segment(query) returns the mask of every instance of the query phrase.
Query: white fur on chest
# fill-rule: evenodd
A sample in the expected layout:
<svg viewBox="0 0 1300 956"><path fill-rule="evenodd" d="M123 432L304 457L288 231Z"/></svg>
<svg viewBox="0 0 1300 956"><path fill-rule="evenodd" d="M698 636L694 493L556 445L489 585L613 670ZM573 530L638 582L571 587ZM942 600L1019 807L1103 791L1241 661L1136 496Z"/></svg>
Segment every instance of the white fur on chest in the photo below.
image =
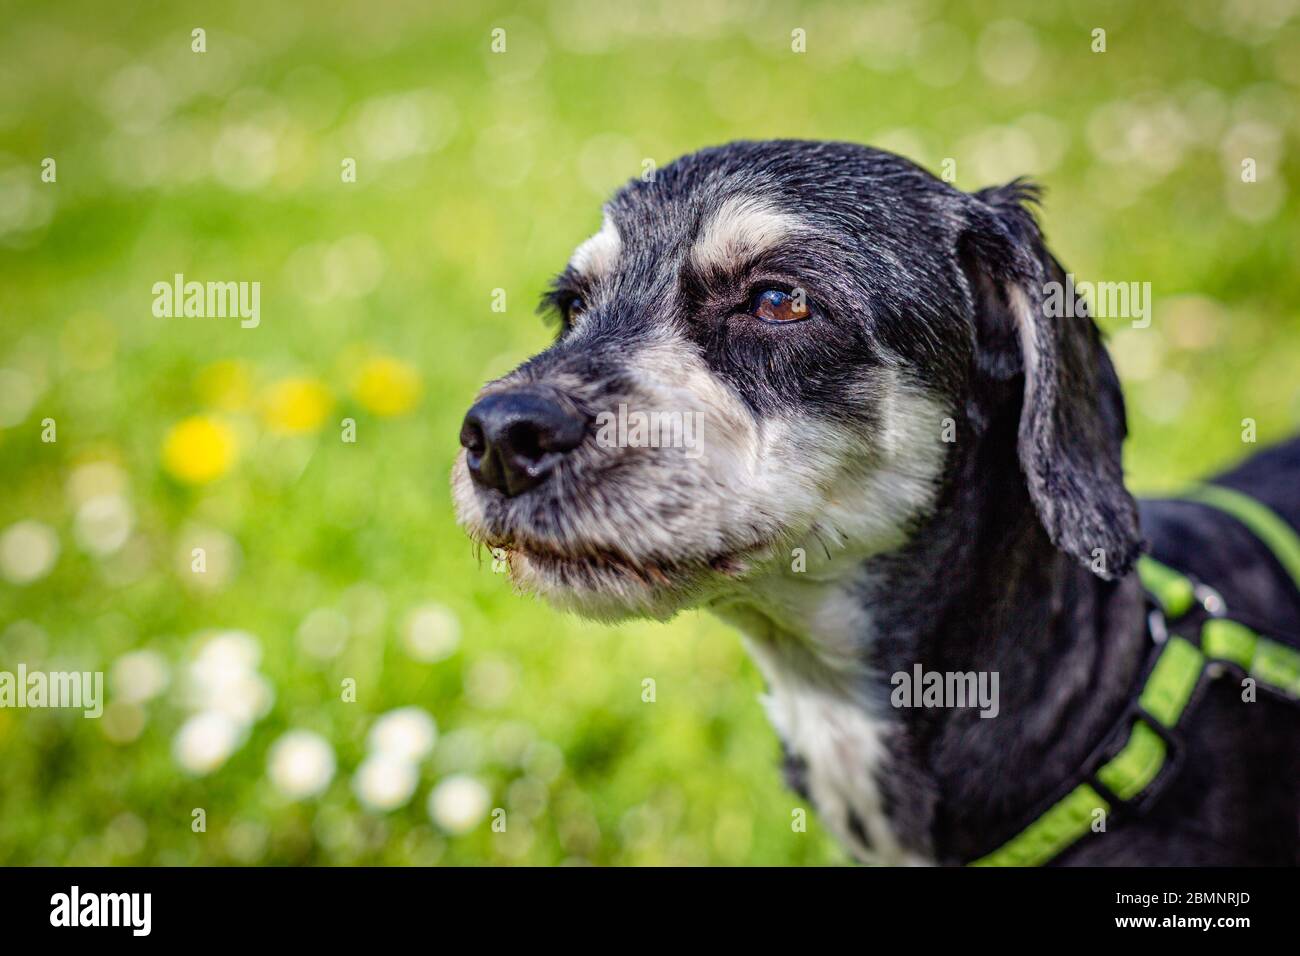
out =
<svg viewBox="0 0 1300 956"><path fill-rule="evenodd" d="M900 847L886 815L877 777L887 757L884 740L888 725L869 716L860 704L844 696L808 685L773 685L763 700L768 716L788 749L804 763L808 791L821 820L857 858L867 863L896 864L907 862L908 854ZM853 819L860 825L861 831L854 830ZM870 844L861 842L863 832Z"/></svg>
<svg viewBox="0 0 1300 956"><path fill-rule="evenodd" d="M747 649L765 677L769 689L762 699L769 718L791 755L802 762L808 793L823 824L862 862L883 865L920 865L929 862L901 845L886 813L879 783L881 773L888 773L887 737L896 728L886 716L876 716L860 692L870 678L845 652L871 627L862 609L845 593L827 586L808 609L804 624L817 628L822 639L813 646L752 605L718 609L743 630Z"/></svg>

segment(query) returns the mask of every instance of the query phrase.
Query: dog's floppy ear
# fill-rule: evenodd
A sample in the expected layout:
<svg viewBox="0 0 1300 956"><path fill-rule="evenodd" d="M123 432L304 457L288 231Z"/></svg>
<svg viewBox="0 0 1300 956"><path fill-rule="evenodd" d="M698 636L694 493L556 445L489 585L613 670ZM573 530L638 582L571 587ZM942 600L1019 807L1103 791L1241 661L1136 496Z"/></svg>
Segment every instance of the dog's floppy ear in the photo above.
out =
<svg viewBox="0 0 1300 956"><path fill-rule="evenodd" d="M1018 454L1032 502L1052 542L1106 579L1120 577L1130 569L1142 546L1135 503L1123 484L1121 449L1127 426L1119 383L1094 322L1082 307L1071 310L1049 308L1049 282L1063 290L1067 276L1045 246L1038 224L1026 205L1038 201L1038 188L1019 179L1005 186L983 190L970 197L968 224L960 243L961 266L969 283L974 312L975 358L979 372L998 380L1023 374L1024 386L1018 436Z"/></svg>

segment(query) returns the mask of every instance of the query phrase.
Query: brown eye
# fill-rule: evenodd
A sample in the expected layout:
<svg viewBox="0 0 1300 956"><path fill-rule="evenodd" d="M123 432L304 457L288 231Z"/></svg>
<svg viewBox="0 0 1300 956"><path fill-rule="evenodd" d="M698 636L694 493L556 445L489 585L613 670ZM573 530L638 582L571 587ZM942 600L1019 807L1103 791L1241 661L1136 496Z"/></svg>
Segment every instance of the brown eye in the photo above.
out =
<svg viewBox="0 0 1300 956"><path fill-rule="evenodd" d="M800 321L811 316L811 311L804 295L801 290L791 293L776 289L766 289L755 295L749 313L763 321L776 324Z"/></svg>
<svg viewBox="0 0 1300 956"><path fill-rule="evenodd" d="M571 324L586 311L586 303L581 297L576 295L566 301L562 309L565 320L568 324Z"/></svg>

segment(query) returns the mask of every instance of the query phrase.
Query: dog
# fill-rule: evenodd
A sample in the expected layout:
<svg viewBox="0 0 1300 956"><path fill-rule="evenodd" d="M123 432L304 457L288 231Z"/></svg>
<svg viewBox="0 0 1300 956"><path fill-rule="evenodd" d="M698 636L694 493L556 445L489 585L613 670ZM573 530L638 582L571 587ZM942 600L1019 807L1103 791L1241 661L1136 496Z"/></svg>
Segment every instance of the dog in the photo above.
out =
<svg viewBox="0 0 1300 956"><path fill-rule="evenodd" d="M579 245L543 300L560 324L555 344L484 388L465 417L451 483L459 520L473 539L505 556L515 584L560 608L605 621L705 608L737 626L768 687L764 704L783 744L785 776L855 859L868 864L967 864L1023 829L1123 719L1152 647L1150 602L1134 566L1146 550L1214 587L1214 597L1269 621L1279 634L1300 633L1300 597L1267 547L1229 515L1187 500L1136 502L1125 487L1120 454L1127 427L1119 381L1092 318L1051 316L1043 288L1066 279L1036 223L1037 187L1023 180L967 195L897 155L849 143L767 140L702 149L622 188L605 207L600 230ZM1179 741L1179 765L1152 808L1107 818L1050 860L1058 864L1294 864L1300 860L1300 713L1282 701L1245 702L1235 680L1205 687ZM997 717L952 706L895 707L893 679L922 665L927 672L998 675ZM1300 442L1264 452L1216 481L1253 496L1294 527L1300 523ZM697 451L597 424L620 410L659 410L701 422Z"/></svg>

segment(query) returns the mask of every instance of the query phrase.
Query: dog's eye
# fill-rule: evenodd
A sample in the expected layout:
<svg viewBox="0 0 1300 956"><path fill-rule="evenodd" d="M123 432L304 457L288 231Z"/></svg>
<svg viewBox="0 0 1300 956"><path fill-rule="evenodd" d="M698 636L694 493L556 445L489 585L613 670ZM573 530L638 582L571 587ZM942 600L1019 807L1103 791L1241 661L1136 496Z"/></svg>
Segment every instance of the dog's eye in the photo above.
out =
<svg viewBox="0 0 1300 956"><path fill-rule="evenodd" d="M750 305L750 314L765 322L777 324L801 321L811 316L811 310L805 294L800 288L789 292L778 289L765 289L756 294Z"/></svg>
<svg viewBox="0 0 1300 956"><path fill-rule="evenodd" d="M562 306L563 315L566 323L570 325L586 311L586 304L584 300L581 296L574 295L565 300Z"/></svg>

